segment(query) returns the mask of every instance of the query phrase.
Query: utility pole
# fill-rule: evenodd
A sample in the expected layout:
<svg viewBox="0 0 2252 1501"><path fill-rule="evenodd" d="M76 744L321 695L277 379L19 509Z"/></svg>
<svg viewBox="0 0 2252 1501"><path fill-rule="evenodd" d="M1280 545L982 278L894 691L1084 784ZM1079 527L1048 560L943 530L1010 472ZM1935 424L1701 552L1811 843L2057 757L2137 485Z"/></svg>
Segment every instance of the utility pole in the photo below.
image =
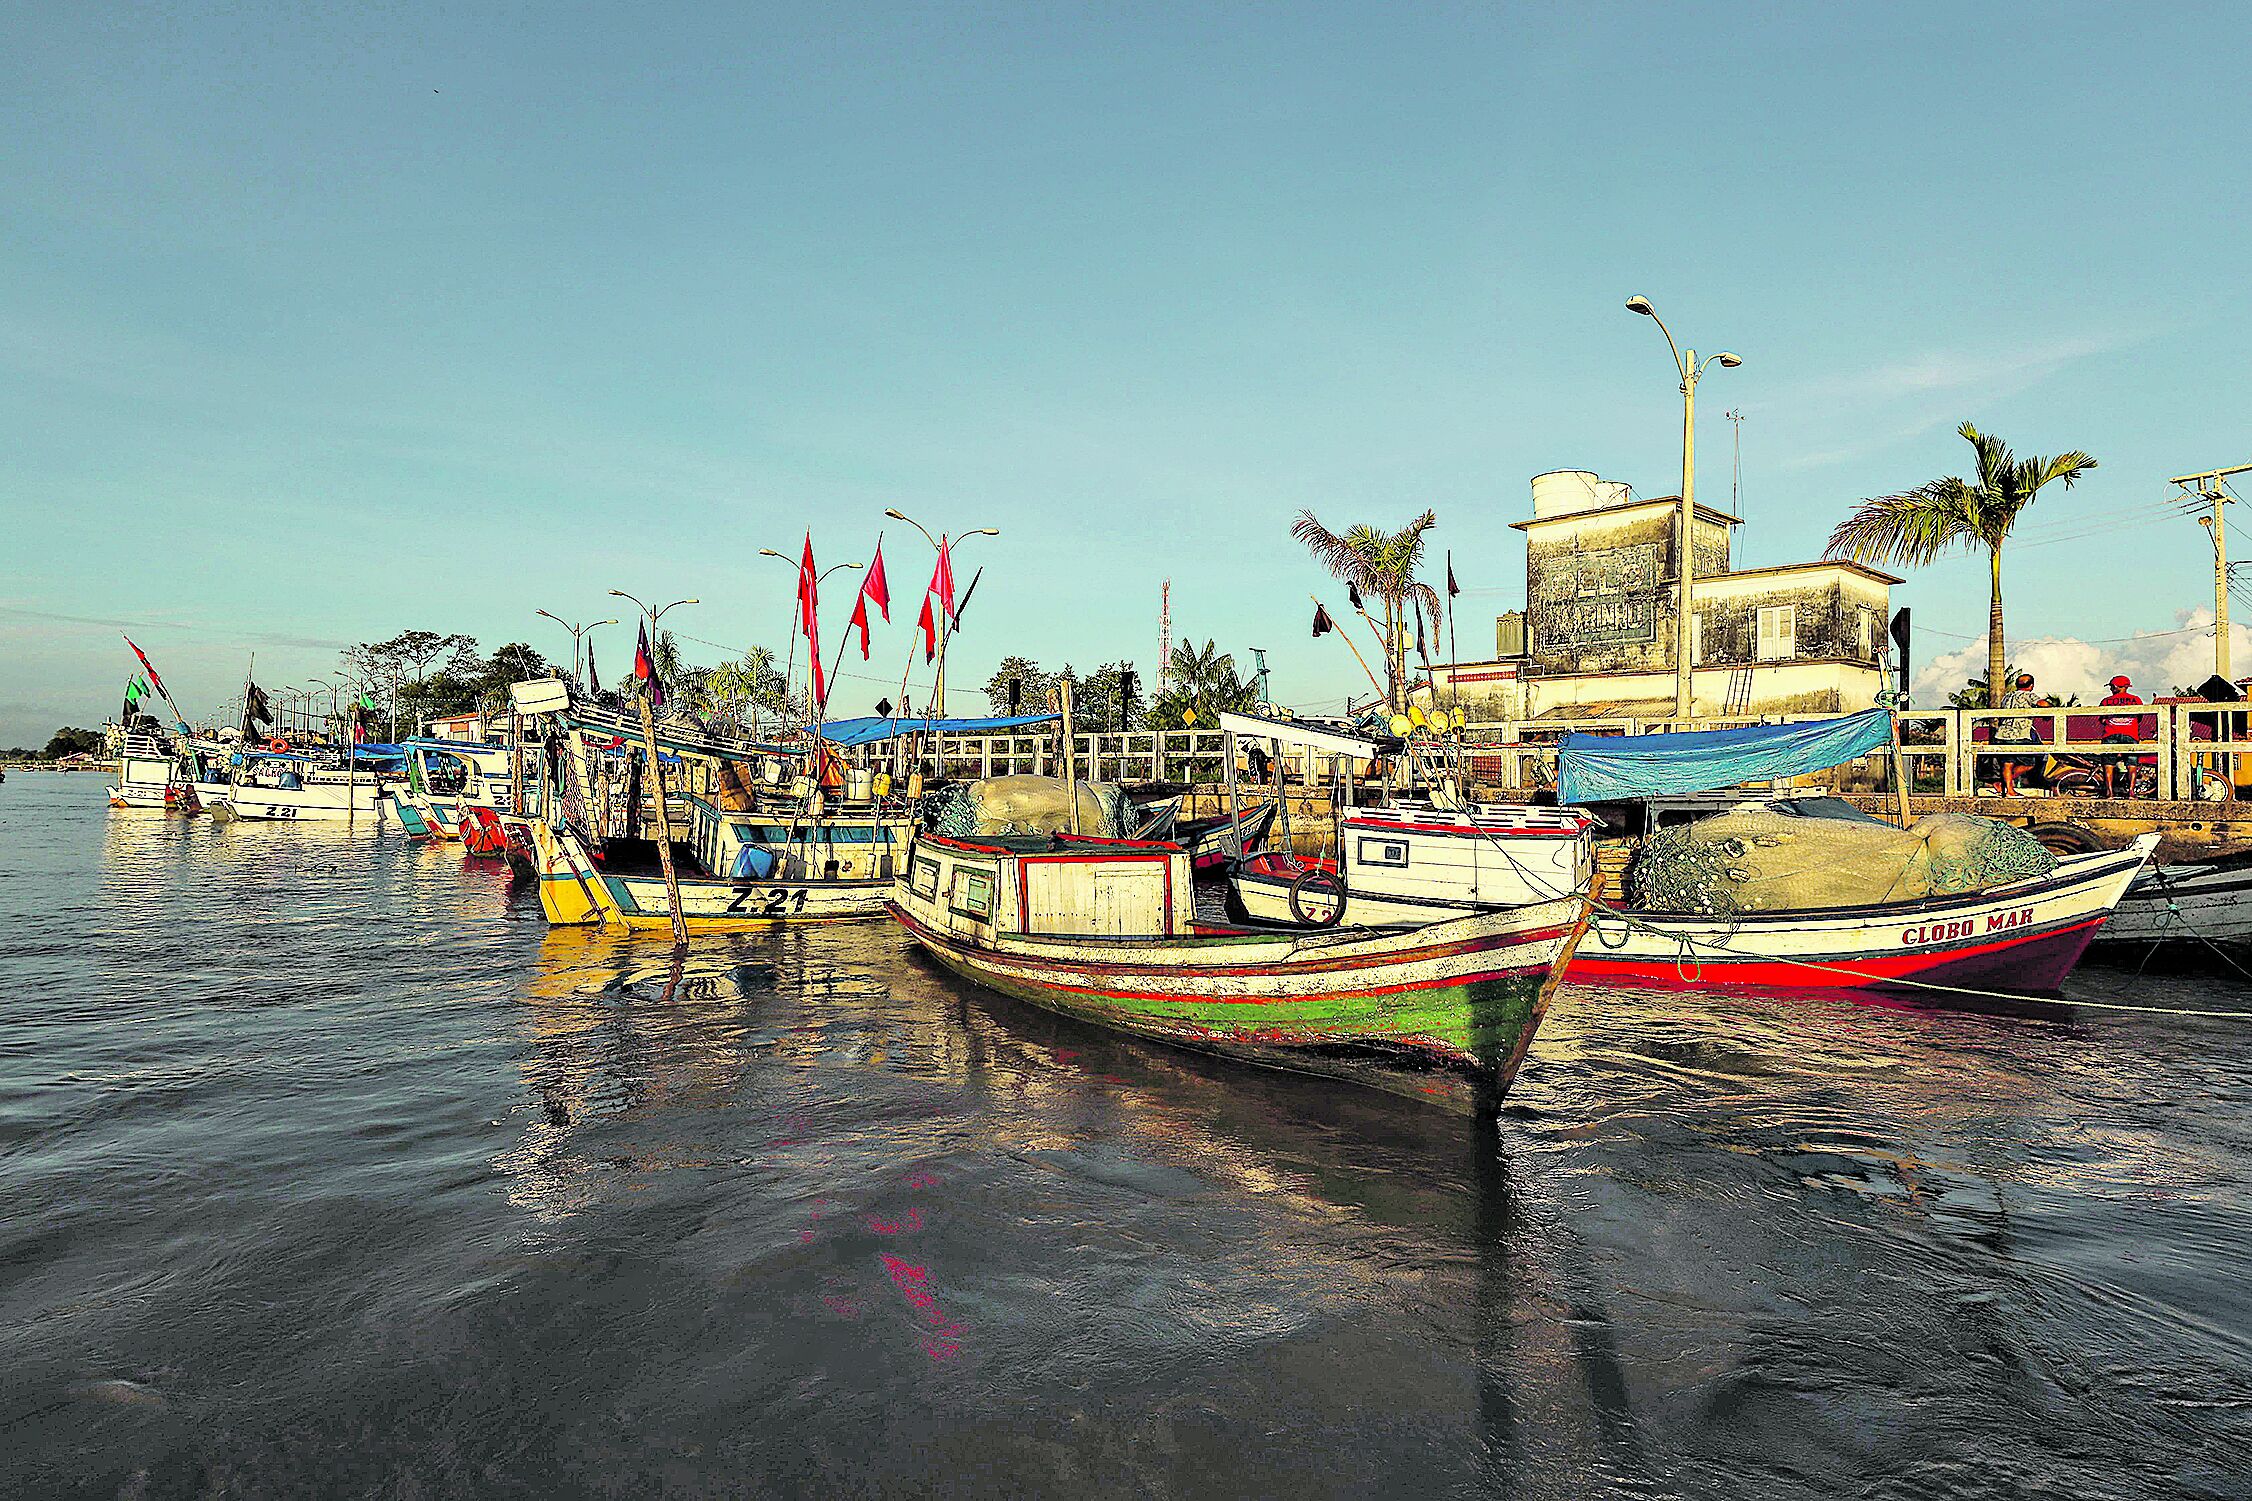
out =
<svg viewBox="0 0 2252 1501"><path fill-rule="evenodd" d="M2231 500L2222 482L2229 477L2252 471L2252 462L2241 465L2172 478L2169 483L2186 488L2197 498L2207 501L2211 506L2211 516L2200 518L2200 524L2210 529L2215 559L2215 672L2225 680L2231 679L2228 602L2228 567L2223 506Z"/></svg>

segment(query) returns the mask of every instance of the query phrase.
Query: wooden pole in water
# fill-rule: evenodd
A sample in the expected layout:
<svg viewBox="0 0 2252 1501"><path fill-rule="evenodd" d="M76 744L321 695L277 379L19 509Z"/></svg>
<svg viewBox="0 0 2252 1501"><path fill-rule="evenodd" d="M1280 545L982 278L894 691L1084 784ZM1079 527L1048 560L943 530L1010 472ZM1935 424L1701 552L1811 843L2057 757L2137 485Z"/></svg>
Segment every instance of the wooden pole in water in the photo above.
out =
<svg viewBox="0 0 2252 1501"><path fill-rule="evenodd" d="M673 857L669 813L658 746L654 715L648 692L644 689L637 697L656 815L660 861L667 891L668 904L675 945L684 948L688 941L678 879Z"/></svg>
<svg viewBox="0 0 2252 1501"><path fill-rule="evenodd" d="M1061 732L1068 806L1070 810L1071 830L1076 835L1082 832L1078 806L1072 691L1072 684L1067 679L1057 682L1058 705L1061 717Z"/></svg>

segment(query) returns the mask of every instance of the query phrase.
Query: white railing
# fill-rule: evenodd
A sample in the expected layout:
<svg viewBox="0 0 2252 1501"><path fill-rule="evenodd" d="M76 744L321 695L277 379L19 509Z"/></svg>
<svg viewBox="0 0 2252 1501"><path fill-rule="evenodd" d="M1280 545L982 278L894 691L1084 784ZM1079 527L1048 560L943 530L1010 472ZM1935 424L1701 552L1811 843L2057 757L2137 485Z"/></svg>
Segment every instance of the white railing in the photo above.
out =
<svg viewBox="0 0 2252 1501"><path fill-rule="evenodd" d="M2118 795L2175 800L2236 796L2239 785L2252 794L2252 720L2252 707L2182 702L2109 710L2091 705L2049 709L1909 710L1902 713L1903 760L1916 795L1976 796L1998 786L2003 758L2032 759L2037 767L2022 785L2043 786L2060 766L2071 768L2081 783L2108 779ZM1836 718L1835 713L1702 718L1688 722L1630 717L1486 722L1465 726L1458 738L1471 782L1508 794L1553 787L1556 746L1566 733L1638 735ZM1216 781L1222 775L1223 734L1215 728L1084 733L1074 735L1074 768L1079 776L1105 782ZM954 777L1062 773L1059 732L937 735L854 748L845 753L853 763L905 773L911 758ZM1279 757L1286 775L1300 783L1321 785L1365 769L1336 757L1286 747ZM1842 790L1891 791L1889 753L1880 751L1835 769L1821 780ZM1994 744L1989 737L1996 720L2030 720L2038 739L2033 745ZM2135 739L2109 740L2102 721L2112 716L2136 716Z"/></svg>

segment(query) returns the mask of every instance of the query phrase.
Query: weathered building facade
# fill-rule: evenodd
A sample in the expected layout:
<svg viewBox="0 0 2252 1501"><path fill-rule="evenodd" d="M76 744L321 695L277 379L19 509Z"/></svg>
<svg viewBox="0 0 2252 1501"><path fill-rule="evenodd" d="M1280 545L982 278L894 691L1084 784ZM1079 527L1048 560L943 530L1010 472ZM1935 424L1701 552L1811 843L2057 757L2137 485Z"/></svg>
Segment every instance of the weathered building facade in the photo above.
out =
<svg viewBox="0 0 2252 1501"><path fill-rule="evenodd" d="M1525 611L1498 621L1496 658L1437 667L1433 675L1442 698L1458 693L1483 718L1664 718L1672 713L1680 585L1677 551L1678 496L1638 501L1627 487L1583 471L1563 471L1534 479L1534 516L1513 525L1527 536ZM1731 567L1733 531L1741 519L1699 504L1694 519L1695 572L1691 590L1694 713L1698 716L1849 712L1870 706L1883 686L1883 648L1893 576L1854 562L1830 561L1736 571Z"/></svg>

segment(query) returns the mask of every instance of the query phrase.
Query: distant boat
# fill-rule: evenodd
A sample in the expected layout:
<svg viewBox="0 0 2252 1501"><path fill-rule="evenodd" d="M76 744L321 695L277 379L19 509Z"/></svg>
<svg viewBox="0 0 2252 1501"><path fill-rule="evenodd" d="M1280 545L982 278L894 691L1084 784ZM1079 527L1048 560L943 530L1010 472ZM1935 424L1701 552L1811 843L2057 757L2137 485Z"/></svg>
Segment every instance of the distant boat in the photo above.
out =
<svg viewBox="0 0 2252 1501"><path fill-rule="evenodd" d="M2198 862L2150 866L2137 876L2095 939L2098 949L2114 956L2146 954L2155 947L2211 956L2213 945L2241 952L2252 943L2252 850L2240 850Z"/></svg>
<svg viewBox="0 0 2252 1501"><path fill-rule="evenodd" d="M1312 934L1198 928L1194 915L1190 855L1178 845L1057 835L1041 839L961 840L925 834L910 847L908 875L896 887L890 911L912 937L945 968L1006 995L1123 1032L1272 1068L1336 1078L1458 1111L1491 1111L1507 1092L1588 917L1582 896L1401 931Z"/></svg>

